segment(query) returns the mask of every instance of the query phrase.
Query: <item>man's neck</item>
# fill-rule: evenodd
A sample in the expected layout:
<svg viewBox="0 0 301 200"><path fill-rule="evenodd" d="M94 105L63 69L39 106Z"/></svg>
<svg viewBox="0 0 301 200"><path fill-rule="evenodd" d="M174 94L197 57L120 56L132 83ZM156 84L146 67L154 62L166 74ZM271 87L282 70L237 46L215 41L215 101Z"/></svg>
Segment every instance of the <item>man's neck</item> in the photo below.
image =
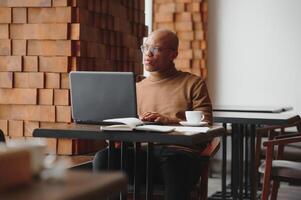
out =
<svg viewBox="0 0 301 200"><path fill-rule="evenodd" d="M163 70L158 71L150 72L150 76L149 77L151 81L158 81L172 76L176 74L177 73L177 69L175 68L174 64L169 67Z"/></svg>

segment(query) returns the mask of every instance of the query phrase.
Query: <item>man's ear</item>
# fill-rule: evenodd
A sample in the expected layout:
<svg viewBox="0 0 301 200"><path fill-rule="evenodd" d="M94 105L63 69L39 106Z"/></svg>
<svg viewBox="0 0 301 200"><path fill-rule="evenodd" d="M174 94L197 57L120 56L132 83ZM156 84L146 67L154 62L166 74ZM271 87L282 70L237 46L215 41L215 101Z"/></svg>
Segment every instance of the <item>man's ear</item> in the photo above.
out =
<svg viewBox="0 0 301 200"><path fill-rule="evenodd" d="M172 53L171 51L170 58L172 61L177 58L178 54L178 51L173 51Z"/></svg>

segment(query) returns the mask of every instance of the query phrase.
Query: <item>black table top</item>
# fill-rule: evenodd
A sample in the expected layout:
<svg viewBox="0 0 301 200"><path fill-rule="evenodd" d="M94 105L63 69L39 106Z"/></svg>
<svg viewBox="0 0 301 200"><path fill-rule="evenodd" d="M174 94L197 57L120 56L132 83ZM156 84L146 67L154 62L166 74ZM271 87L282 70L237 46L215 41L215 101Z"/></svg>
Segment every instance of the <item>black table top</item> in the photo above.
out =
<svg viewBox="0 0 301 200"><path fill-rule="evenodd" d="M167 144L192 145L211 140L212 138L217 137L223 135L225 131L223 127L219 126L214 126L209 129L206 133L201 133L191 134L180 132L173 132L167 133L144 131L101 131L99 125L88 125L70 124L65 126L45 128L38 128L33 131L33 136L36 137L61 138L86 139L101 139L117 141L134 142L149 142Z"/></svg>
<svg viewBox="0 0 301 200"><path fill-rule="evenodd" d="M292 122L296 121L299 117L300 116L295 113L290 112L274 113L266 113L246 112L222 112L217 111L213 112L213 118L214 122L219 123L233 123L248 124L269 125L279 125L292 123Z"/></svg>
<svg viewBox="0 0 301 200"><path fill-rule="evenodd" d="M217 111L236 112L247 112L266 113L279 113L291 110L294 108L290 106L248 106L230 105L214 105L213 107L213 111Z"/></svg>

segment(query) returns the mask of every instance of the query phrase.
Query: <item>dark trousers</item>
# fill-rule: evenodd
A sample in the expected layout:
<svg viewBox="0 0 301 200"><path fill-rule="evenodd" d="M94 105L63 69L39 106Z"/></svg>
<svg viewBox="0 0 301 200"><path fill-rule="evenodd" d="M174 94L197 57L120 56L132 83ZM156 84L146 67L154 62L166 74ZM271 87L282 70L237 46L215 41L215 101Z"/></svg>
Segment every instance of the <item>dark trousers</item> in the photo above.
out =
<svg viewBox="0 0 301 200"><path fill-rule="evenodd" d="M165 199L168 200L186 200L190 199L190 194L192 187L196 184L199 179L202 168L202 162L200 157L194 153L186 152L172 148L164 146L155 146L154 151L153 170L154 168L153 177L154 183L164 185ZM96 153L93 163L93 170L98 171L107 169L108 151L109 150L105 149ZM133 165L134 161L133 154L133 148L130 147L127 152L126 156L126 160L125 171L129 177L130 183L133 183ZM145 183L146 167L146 151L143 148L142 152L141 159L139 162L140 170L141 183ZM112 164L112 169L120 169L120 149L114 149L111 153L113 163Z"/></svg>

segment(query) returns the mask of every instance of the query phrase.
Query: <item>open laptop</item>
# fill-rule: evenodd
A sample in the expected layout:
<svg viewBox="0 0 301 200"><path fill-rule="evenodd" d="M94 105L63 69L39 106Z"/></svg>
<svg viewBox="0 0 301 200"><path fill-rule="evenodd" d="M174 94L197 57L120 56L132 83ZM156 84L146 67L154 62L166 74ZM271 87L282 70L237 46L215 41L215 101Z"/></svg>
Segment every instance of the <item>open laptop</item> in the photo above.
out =
<svg viewBox="0 0 301 200"><path fill-rule="evenodd" d="M112 118L133 117L137 117L136 87L134 73L130 72L110 72L78 71L72 71L69 76L71 95L72 117L75 123L90 124L107 124L103 120Z"/></svg>

